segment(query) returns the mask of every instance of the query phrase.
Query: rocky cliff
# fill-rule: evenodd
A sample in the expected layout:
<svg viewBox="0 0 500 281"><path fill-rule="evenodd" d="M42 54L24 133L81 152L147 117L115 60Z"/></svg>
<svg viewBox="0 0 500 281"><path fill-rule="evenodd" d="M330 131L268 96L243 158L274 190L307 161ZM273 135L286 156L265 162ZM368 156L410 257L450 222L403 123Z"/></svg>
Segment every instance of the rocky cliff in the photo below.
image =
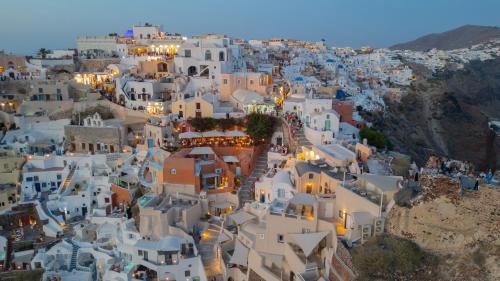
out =
<svg viewBox="0 0 500 281"><path fill-rule="evenodd" d="M400 102L387 101L387 111L383 114L367 117L380 129L387 135L397 150L407 153L417 160L418 164L423 164L431 153L448 156L455 159L472 161L480 170L500 167L500 138L493 131L488 128L488 119L500 119L500 58L486 61L473 61L460 70L446 70L429 78L417 72L418 79L409 87Z"/></svg>

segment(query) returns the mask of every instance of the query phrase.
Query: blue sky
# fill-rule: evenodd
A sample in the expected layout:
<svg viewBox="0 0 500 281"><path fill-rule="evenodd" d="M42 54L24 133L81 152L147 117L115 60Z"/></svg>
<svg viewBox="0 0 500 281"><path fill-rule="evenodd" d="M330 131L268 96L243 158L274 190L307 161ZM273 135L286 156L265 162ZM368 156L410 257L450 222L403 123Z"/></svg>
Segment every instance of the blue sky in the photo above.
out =
<svg viewBox="0 0 500 281"><path fill-rule="evenodd" d="M410 40L429 33L445 31L466 24L493 25L500 26L500 1L496 0L289 0L99 0L75 1L71 0L16 0L2 2L0 9L0 49L22 54L31 54L40 48L73 48L77 35L99 35L113 32L122 33L133 24L147 22L163 25L165 31L178 32L188 36L205 33L222 33L247 39L277 37L310 40L326 39L328 44L338 46L364 46L383 47Z"/></svg>

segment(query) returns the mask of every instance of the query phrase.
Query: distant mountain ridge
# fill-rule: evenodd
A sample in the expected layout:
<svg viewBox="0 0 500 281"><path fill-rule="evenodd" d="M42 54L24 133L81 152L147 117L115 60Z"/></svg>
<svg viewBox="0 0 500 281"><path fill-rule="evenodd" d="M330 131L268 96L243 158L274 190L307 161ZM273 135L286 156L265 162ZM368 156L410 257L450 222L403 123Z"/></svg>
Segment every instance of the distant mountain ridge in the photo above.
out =
<svg viewBox="0 0 500 281"><path fill-rule="evenodd" d="M500 27L492 26L464 25L464 26L448 31L440 33L429 34L411 41L394 45L388 48L395 50L403 50L424 51L435 48L442 50L450 50L463 48L467 48L473 45L484 43L497 38L500 38Z"/></svg>

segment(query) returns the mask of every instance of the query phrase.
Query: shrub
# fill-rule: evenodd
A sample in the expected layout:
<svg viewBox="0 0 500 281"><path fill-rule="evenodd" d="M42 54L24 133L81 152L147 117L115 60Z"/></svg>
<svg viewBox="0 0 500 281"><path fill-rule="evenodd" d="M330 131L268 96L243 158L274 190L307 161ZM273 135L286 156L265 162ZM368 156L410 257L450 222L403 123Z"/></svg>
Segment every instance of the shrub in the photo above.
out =
<svg viewBox="0 0 500 281"><path fill-rule="evenodd" d="M263 114L251 113L253 114L248 115L246 121L247 133L255 142L259 142L263 139L265 140L271 137L274 132L274 128L276 123L275 119L271 116Z"/></svg>
<svg viewBox="0 0 500 281"><path fill-rule="evenodd" d="M365 128L361 129L359 134L361 139L367 139L368 143L369 144L376 147L380 149L393 147L392 145L387 139L383 133L373 128Z"/></svg>
<svg viewBox="0 0 500 281"><path fill-rule="evenodd" d="M216 121L214 118L206 117L199 117L188 120L188 122L195 130L200 132L209 131L215 129L217 124L216 125Z"/></svg>
<svg viewBox="0 0 500 281"><path fill-rule="evenodd" d="M433 257L421 250L419 246L411 241L389 235L381 235L373 238L361 246L357 247L352 250L352 256L354 265L359 272L360 276L359 280L368 280L379 279L388 280L394 273L410 274L414 272L425 264L425 258L431 258Z"/></svg>

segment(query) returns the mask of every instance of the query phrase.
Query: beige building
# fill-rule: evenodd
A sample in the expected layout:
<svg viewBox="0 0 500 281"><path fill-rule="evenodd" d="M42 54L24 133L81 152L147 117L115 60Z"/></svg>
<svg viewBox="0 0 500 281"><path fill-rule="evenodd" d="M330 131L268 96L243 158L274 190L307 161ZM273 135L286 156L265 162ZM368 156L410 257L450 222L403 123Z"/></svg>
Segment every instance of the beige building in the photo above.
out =
<svg viewBox="0 0 500 281"><path fill-rule="evenodd" d="M0 212L8 208L14 204L17 200L17 189L15 184L0 184Z"/></svg>
<svg viewBox="0 0 500 281"><path fill-rule="evenodd" d="M272 79L270 75L264 73L254 72L240 72L238 73L226 73L221 75L220 97L222 101L230 101L232 95L236 90L241 89L252 91L261 94L268 94L271 89Z"/></svg>
<svg viewBox="0 0 500 281"><path fill-rule="evenodd" d="M125 127L121 123L121 121L114 119L106 120L102 120L100 114L96 113L93 115L85 118L82 125L68 125L64 127L65 137L69 146L69 152L88 153L113 153L120 152L127 143Z"/></svg>
<svg viewBox="0 0 500 281"><path fill-rule="evenodd" d="M189 97L185 97L184 94L180 93L176 101L172 103L172 113L176 116L181 119L185 119L201 117L213 117L214 112L214 108L217 103L217 99L214 95L210 93L204 94L197 92L195 96Z"/></svg>
<svg viewBox="0 0 500 281"><path fill-rule="evenodd" d="M21 169L24 162L24 158L16 155L15 151L11 150L0 150L0 184L7 184L14 183L14 184L19 182L21 173Z"/></svg>
<svg viewBox="0 0 500 281"><path fill-rule="evenodd" d="M243 210L231 215L225 223L226 227L219 238L223 262L228 265L227 276L235 280L264 280L268 281L289 280L319 280L333 270L331 262L337 247L337 239L333 217L333 199L318 199L311 195L299 193L287 202L274 202L265 209L258 204L247 205ZM237 228L237 235L232 235L230 230L233 225Z"/></svg>
<svg viewBox="0 0 500 281"><path fill-rule="evenodd" d="M188 233L192 232L202 215L202 205L198 197L180 194L175 195L160 195L152 193L148 193L139 199L140 220L139 230L141 237L147 237L154 240L159 240L164 237L170 235L177 235L176 228L179 228Z"/></svg>
<svg viewBox="0 0 500 281"><path fill-rule="evenodd" d="M293 182L298 192L326 197L334 195L336 189L344 180L348 181L352 179L352 176L345 170L335 168L331 168L324 162L320 160L314 161L297 161L291 172Z"/></svg>
<svg viewBox="0 0 500 281"><path fill-rule="evenodd" d="M32 101L65 101L69 99L68 86L68 81L61 81L41 80L31 85L31 90L29 93L29 99Z"/></svg>

